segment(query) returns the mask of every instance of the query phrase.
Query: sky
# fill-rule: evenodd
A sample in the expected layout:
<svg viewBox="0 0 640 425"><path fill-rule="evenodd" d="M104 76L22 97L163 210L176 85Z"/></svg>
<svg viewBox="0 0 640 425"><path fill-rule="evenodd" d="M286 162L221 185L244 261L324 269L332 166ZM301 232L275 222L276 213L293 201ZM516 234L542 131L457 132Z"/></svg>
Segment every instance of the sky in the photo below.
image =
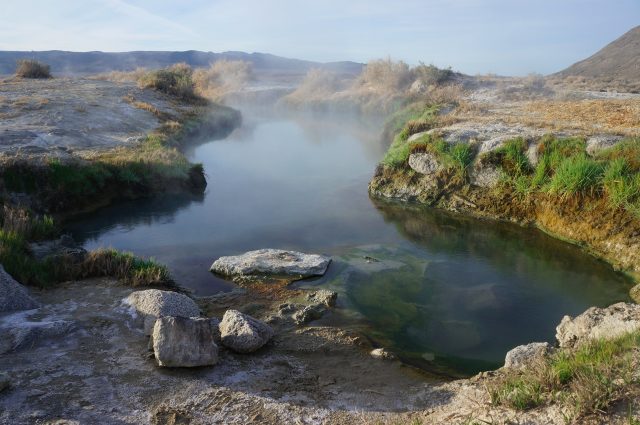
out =
<svg viewBox="0 0 640 425"><path fill-rule="evenodd" d="M640 0L303 0L189 0L177 1L155 0L0 0L0 50L60 50L83 51L184 50L265 52L283 56L324 62L346 60L365 62L372 59L389 57L413 64L425 62L471 74L525 75L533 72L545 74L558 71L594 53L605 45L640 23Z"/></svg>

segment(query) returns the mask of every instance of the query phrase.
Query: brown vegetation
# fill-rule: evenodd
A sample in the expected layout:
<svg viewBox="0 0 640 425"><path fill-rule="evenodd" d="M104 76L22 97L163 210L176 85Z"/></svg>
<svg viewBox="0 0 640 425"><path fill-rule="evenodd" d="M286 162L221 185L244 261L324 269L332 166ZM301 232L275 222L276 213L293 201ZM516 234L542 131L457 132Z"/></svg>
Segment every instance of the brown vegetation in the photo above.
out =
<svg viewBox="0 0 640 425"><path fill-rule="evenodd" d="M17 64L15 75L20 78L41 79L47 79L52 77L50 71L50 66L46 64L39 62L35 60L20 60Z"/></svg>
<svg viewBox="0 0 640 425"><path fill-rule="evenodd" d="M220 101L229 93L242 89L247 83L253 79L253 73L251 64L249 62L239 61L219 60L211 64L209 68L199 68L193 71L193 81L196 93L201 96L214 101Z"/></svg>

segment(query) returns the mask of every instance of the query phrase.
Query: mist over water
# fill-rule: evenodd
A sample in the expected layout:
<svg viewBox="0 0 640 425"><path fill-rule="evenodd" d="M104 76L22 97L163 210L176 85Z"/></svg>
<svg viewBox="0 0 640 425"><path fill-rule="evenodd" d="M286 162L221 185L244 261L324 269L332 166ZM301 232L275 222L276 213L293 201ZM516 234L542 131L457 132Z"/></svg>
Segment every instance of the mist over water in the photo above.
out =
<svg viewBox="0 0 640 425"><path fill-rule="evenodd" d="M208 183L205 195L178 194L121 203L80 218L68 225L68 230L89 249L106 246L154 257L169 266L177 281L202 296L232 289L236 286L211 275L207 270L216 257L262 248L281 248L333 255L334 260L326 277L299 285L328 287L339 292L339 308L323 321L350 326L363 326L366 334L416 365L450 374L466 374L500 365L506 351L516 345L537 340L553 340L556 325L564 314L576 314L591 306L626 300L630 282L607 265L537 231L508 224L474 220L424 208L369 200L366 186L386 148L380 141L381 124L374 122L362 122L350 116L284 115L263 110L243 110L244 124L225 140L210 141L188 151L190 161L203 163Z"/></svg>

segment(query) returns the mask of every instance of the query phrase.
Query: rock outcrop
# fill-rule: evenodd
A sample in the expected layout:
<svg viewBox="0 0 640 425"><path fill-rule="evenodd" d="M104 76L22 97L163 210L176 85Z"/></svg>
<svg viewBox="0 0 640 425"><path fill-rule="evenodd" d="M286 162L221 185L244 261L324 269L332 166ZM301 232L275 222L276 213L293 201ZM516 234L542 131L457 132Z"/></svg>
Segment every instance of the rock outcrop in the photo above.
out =
<svg viewBox="0 0 640 425"><path fill-rule="evenodd" d="M168 316L179 317L196 317L200 316L200 310L194 301L187 296L176 292L148 289L150 290L137 291L130 294L123 302L132 307L137 313L141 315L144 321L144 330L146 335L151 335L156 320L160 317Z"/></svg>
<svg viewBox="0 0 640 425"><path fill-rule="evenodd" d="M425 152L420 152L418 153L413 153L409 155L408 162L409 166L415 171L422 174L429 175L435 173L442 168L438 161L433 154Z"/></svg>
<svg viewBox="0 0 640 425"><path fill-rule="evenodd" d="M274 333L271 327L256 319L235 310L227 310L224 315L220 325L221 340L223 345L238 353L250 353L255 351L262 347L273 337Z"/></svg>
<svg viewBox="0 0 640 425"><path fill-rule="evenodd" d="M161 317L156 320L153 330L153 350L159 366L170 367L193 367L215 365L218 361L218 347L215 342L215 335L217 323L205 318Z"/></svg>
<svg viewBox="0 0 640 425"><path fill-rule="evenodd" d="M605 308L591 307L583 313L574 318L565 315L556 329L556 337L559 343L560 347L575 347L592 340L601 338L610 339L618 337L626 333L640 330L640 305L621 302Z"/></svg>
<svg viewBox="0 0 640 425"><path fill-rule="evenodd" d="M277 276L301 278L306 277L323 275L332 259L323 255L305 254L300 252L275 249L262 249L245 253L241 255L221 257L212 264L210 270L215 273L226 276Z"/></svg>
<svg viewBox="0 0 640 425"><path fill-rule="evenodd" d="M517 369L526 367L534 363L535 361L540 360L547 356L552 350L552 348L548 342L535 342L515 347L506 354L504 368Z"/></svg>
<svg viewBox="0 0 640 425"><path fill-rule="evenodd" d="M13 279L13 277L6 272L2 265L0 265L0 313L33 309L38 307L39 305L29 294L26 288Z"/></svg>

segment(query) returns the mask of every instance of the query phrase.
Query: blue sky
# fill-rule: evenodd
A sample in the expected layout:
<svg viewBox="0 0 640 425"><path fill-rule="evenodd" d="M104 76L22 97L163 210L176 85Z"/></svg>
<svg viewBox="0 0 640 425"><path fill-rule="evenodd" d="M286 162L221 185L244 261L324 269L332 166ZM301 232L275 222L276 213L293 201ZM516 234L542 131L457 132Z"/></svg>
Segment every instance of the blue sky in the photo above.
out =
<svg viewBox="0 0 640 425"><path fill-rule="evenodd" d="M352 60L365 62L370 59L390 56L413 64L419 61L453 68L471 74L491 72L506 75L523 75L531 72L548 73L559 70L587 56L640 23L640 0L345 0L195 0L173 1L151 0L0 0L0 50L46 50L55 49L79 51L99 50L108 51L157 50L256 51L318 61Z"/></svg>

